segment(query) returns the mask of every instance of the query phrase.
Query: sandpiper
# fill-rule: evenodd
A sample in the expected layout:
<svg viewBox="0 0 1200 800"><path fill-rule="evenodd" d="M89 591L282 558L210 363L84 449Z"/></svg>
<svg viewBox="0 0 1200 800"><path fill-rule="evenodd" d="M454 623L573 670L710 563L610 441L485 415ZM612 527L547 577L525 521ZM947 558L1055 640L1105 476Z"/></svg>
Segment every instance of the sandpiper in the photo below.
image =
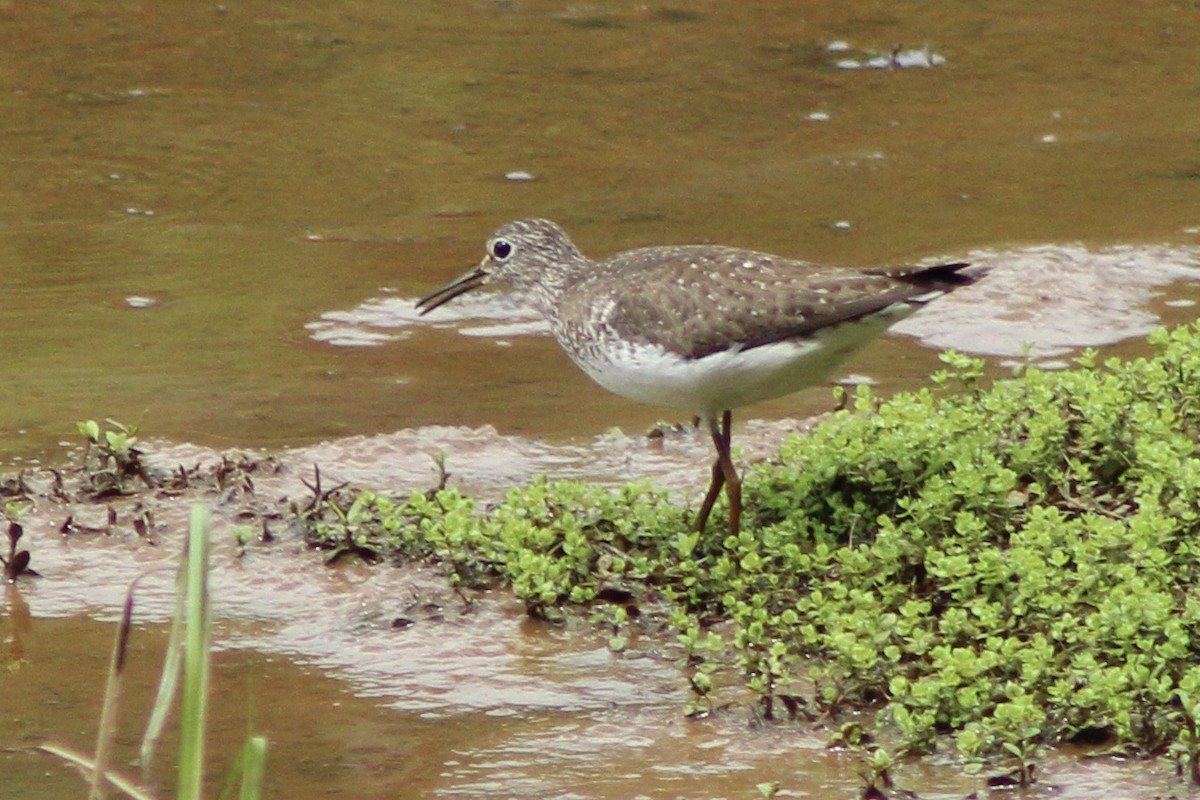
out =
<svg viewBox="0 0 1200 800"><path fill-rule="evenodd" d="M694 526L702 530L723 487L728 500L730 532L738 533L741 513L741 482L731 458L732 408L779 396L825 381L839 365L894 322L938 296L975 280L962 263L851 270L824 266L740 248L706 245L648 247L622 252L598 262L585 257L559 225L544 219L528 219L502 225L488 241L482 263L416 303L422 315L483 284L493 283L519 291L546 318L558 343L581 369L604 388L629 399L685 411L706 421L716 450L710 483Z"/></svg>

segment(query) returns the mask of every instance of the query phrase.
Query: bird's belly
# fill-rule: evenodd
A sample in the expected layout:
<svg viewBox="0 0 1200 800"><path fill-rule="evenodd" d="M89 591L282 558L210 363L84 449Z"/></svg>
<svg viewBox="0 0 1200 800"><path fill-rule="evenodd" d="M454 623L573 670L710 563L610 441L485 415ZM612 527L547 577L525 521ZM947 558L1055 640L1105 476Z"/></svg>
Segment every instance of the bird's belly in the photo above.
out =
<svg viewBox="0 0 1200 800"><path fill-rule="evenodd" d="M643 403L668 407L713 419L726 410L788 394L823 382L845 361L897 319L896 314L874 316L820 330L809 336L744 349L736 348L693 359L683 358L656 345L626 344L574 358L576 363L595 381L613 393Z"/></svg>

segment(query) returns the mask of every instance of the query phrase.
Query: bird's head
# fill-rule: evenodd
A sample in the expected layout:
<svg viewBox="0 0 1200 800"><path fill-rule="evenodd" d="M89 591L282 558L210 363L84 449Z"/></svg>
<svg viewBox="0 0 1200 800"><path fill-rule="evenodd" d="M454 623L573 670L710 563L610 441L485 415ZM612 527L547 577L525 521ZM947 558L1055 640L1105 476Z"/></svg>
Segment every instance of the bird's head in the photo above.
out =
<svg viewBox="0 0 1200 800"><path fill-rule="evenodd" d="M491 283L509 287L525 295L545 314L553 307L559 295L572 276L588 263L561 227L546 219L528 219L508 223L496 230L487 242L485 257L478 265L436 291L418 301L417 306L423 315L459 296L480 286Z"/></svg>

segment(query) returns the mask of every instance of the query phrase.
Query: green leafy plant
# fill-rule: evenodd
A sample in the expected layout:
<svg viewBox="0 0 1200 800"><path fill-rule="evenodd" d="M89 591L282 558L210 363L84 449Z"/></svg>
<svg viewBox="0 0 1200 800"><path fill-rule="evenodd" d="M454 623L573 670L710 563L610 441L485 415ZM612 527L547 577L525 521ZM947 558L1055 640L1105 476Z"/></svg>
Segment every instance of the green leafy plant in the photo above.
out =
<svg viewBox="0 0 1200 800"><path fill-rule="evenodd" d="M924 752L952 742L968 763L1009 765L1014 782L1030 783L1041 747L1062 741L1087 741L1127 754L1169 754L1196 775L1195 697L1200 673L1193 643L1200 639L1200 399L1200 330L1195 326L1154 333L1150 358L1103 361L1088 350L1069 371L1043 372L1026 365L1017 377L987 385L982 361L951 353L929 389L881 399L859 386L851 404L806 435L788 439L775 460L752 468L746 479L742 534L694 533L671 497L643 482L613 492L575 482L536 480L489 508L446 488L397 500L354 492L313 516L309 536L315 546L336 548L350 541L387 559L418 559L441 564L459 585L509 584L536 617L559 618L574 605L599 603L605 589L616 584L672 621L692 669L690 713L712 708L713 669L732 662L757 695L762 717L777 720L800 709L827 716L874 709L877 724L897 731L901 752ZM723 642L732 659L701 650L700 620L724 620L733 630Z"/></svg>
<svg viewBox="0 0 1200 800"><path fill-rule="evenodd" d="M139 478L148 488L157 485L141 460L142 451L136 447L138 424L126 425L111 419L105 419L106 428L102 428L94 419L77 422L77 430L86 438L86 446L83 456L83 468L91 483L93 498L127 494L131 490L127 482L133 477Z"/></svg>

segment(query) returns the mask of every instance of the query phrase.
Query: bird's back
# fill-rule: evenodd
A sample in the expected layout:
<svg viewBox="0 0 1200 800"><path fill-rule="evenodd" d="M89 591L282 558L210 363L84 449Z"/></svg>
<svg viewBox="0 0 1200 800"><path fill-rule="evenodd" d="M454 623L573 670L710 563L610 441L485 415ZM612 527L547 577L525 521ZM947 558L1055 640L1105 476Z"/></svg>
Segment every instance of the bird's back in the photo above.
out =
<svg viewBox="0 0 1200 800"><path fill-rule="evenodd" d="M560 300L560 317L581 320L617 333L623 340L658 346L683 359L698 359L733 347L743 350L807 335L845 321L858 319L904 301L913 301L957 287L974 279L959 272L966 264L896 267L868 271L833 268L738 248L696 245L634 249L597 263L587 276L568 289Z"/></svg>

